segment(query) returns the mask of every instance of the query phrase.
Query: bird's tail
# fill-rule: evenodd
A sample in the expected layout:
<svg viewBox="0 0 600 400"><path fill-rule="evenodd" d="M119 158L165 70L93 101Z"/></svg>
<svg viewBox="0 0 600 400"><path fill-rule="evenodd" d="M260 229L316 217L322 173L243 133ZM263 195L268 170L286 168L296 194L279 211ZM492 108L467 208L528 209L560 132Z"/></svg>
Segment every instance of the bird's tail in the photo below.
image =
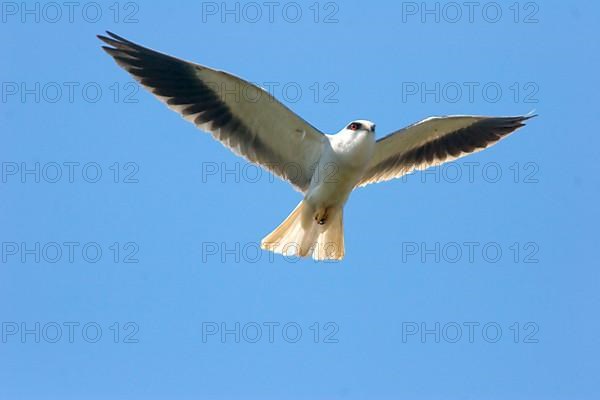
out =
<svg viewBox="0 0 600 400"><path fill-rule="evenodd" d="M320 225L315 217L318 213L303 200L279 226L262 240L261 245L263 249L289 256L296 256L305 257L311 255L315 260L342 259L344 255L343 208L327 209L327 218Z"/></svg>

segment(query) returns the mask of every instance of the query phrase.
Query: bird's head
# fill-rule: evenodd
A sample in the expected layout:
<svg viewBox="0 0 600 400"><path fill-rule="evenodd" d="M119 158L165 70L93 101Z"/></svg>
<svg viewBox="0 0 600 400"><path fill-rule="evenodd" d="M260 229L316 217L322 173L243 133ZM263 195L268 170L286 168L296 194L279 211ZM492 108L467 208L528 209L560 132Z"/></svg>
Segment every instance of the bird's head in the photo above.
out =
<svg viewBox="0 0 600 400"><path fill-rule="evenodd" d="M376 125L372 122L367 120L356 120L351 122L344 128L343 132L346 131L359 133L360 132L367 132L374 133Z"/></svg>

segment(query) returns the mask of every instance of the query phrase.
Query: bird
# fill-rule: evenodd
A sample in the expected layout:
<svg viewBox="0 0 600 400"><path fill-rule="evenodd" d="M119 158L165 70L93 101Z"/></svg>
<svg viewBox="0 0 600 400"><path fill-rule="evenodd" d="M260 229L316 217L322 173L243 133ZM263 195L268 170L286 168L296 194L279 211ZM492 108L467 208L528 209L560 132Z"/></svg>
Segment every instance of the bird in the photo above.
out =
<svg viewBox="0 0 600 400"><path fill-rule="evenodd" d="M459 115L430 117L378 139L375 138L376 125L372 121L360 119L348 123L336 134L325 134L300 117L262 88L227 72L183 60L140 45L107 31L105 35L96 36L105 44L101 47L143 87L172 109L220 142L236 154L290 183L292 187L302 194L303 198L285 220L261 241L262 249L287 256L311 257L316 260L342 260L345 254L343 219L344 206L352 192L357 188L398 178L415 171L437 166L490 147L525 125L527 120L536 116L532 114L500 117L494 116Z"/></svg>

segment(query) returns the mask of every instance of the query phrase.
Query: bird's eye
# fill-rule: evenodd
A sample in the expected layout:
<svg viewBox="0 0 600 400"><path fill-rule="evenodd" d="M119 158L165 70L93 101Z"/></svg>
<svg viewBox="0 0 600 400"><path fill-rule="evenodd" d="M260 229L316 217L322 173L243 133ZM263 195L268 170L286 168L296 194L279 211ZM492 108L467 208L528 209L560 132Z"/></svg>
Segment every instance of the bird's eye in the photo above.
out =
<svg viewBox="0 0 600 400"><path fill-rule="evenodd" d="M354 122L348 126L349 131L350 130L355 131L361 128L361 124Z"/></svg>

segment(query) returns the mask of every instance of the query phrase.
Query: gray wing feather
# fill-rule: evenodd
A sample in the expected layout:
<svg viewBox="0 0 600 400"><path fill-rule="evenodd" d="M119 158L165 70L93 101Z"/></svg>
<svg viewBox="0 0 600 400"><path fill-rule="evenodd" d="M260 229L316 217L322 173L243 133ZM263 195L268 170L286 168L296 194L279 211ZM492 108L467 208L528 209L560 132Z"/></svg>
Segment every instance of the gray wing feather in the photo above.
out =
<svg viewBox="0 0 600 400"><path fill-rule="evenodd" d="M454 160L469 154L483 150L493 145L519 128L525 125L525 121L535 116L501 117L463 116L432 117L395 132L377 141L374 156L358 186L364 186L370 184L398 178L415 170L421 170Z"/></svg>
<svg viewBox="0 0 600 400"><path fill-rule="evenodd" d="M298 191L305 192L310 184L314 168L320 157L324 138L322 133L294 113L261 88L230 74L192 63L145 48L114 34L107 32L110 37L97 36L111 47L103 46L104 50L142 85L172 109L180 113L183 117L211 135L238 155L263 167L292 184Z"/></svg>

